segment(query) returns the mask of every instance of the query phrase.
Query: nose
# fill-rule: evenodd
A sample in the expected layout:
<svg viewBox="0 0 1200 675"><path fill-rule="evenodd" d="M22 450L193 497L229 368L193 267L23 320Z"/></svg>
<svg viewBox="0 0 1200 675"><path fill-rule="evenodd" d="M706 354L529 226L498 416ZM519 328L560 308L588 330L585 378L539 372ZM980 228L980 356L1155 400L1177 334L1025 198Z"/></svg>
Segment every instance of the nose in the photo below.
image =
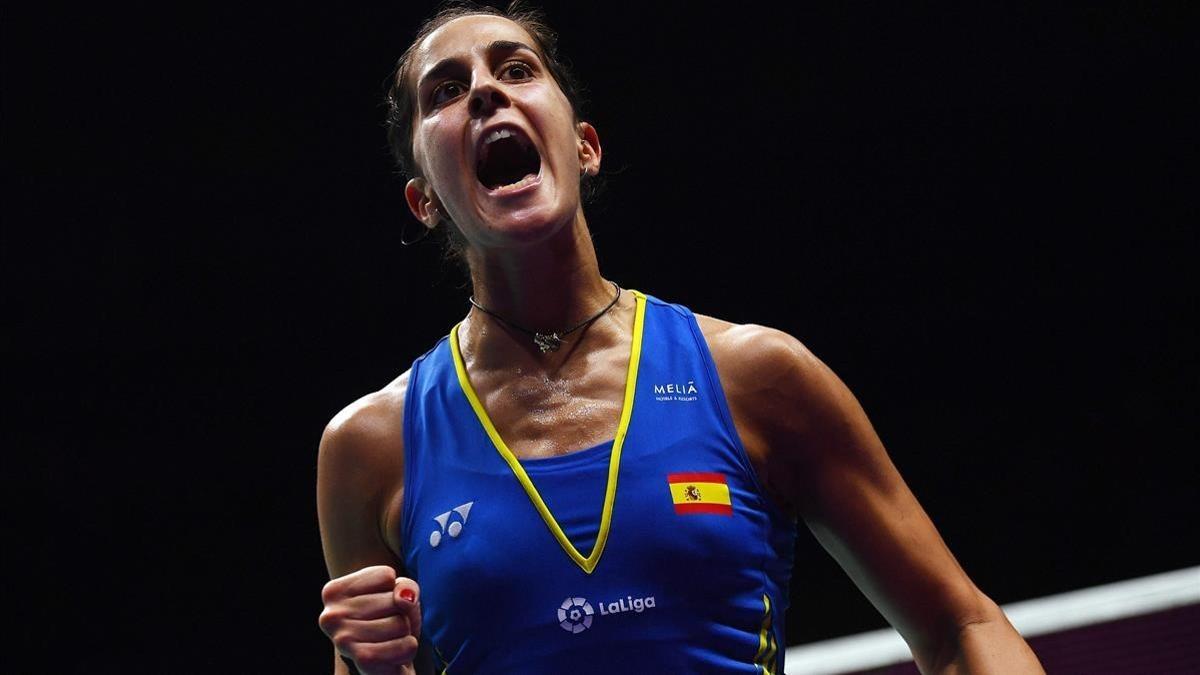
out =
<svg viewBox="0 0 1200 675"><path fill-rule="evenodd" d="M488 74L476 78L471 91L468 106L470 114L475 117L485 117L491 115L498 108L509 105L509 99L498 82Z"/></svg>

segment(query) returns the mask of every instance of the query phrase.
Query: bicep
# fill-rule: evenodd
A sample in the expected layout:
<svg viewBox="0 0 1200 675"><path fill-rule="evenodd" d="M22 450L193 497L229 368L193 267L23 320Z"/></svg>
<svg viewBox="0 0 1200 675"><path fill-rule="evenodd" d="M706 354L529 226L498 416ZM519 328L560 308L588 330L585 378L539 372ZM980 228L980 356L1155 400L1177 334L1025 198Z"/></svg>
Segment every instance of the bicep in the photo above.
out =
<svg viewBox="0 0 1200 675"><path fill-rule="evenodd" d="M395 444L390 435L372 427L372 421L361 416L340 423L335 419L326 430L320 444L317 477L317 508L323 551L330 578L340 577L368 566L387 565L398 569L400 562L387 543L384 534L384 515L390 500L399 499L398 488L402 481L395 458L402 448L388 447Z"/></svg>
<svg viewBox="0 0 1200 675"><path fill-rule="evenodd" d="M408 574L398 553L398 537L388 537L387 530L395 527L403 496L403 432L400 422L403 418L403 394L408 376L406 372L391 388L356 402L333 419L322 436L318 457L317 480L317 508L323 551L330 578L337 578L377 564L392 567L400 577ZM335 648L333 675L353 675L357 672L345 663ZM419 655L416 670L422 675L432 672Z"/></svg>
<svg viewBox="0 0 1200 675"><path fill-rule="evenodd" d="M318 457L317 488L318 516L323 552L330 580L375 565L388 565L400 571L399 562L388 547L380 532L379 488L370 477L370 453L361 447L362 440L349 430L336 424L336 419L323 434ZM333 675L358 675L345 662L335 646L333 650Z"/></svg>

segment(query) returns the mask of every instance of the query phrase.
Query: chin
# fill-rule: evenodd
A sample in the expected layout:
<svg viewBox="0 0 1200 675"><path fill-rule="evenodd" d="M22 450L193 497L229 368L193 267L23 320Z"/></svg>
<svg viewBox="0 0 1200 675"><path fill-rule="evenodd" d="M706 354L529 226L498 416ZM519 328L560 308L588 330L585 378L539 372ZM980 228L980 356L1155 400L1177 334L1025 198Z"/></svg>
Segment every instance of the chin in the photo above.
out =
<svg viewBox="0 0 1200 675"><path fill-rule="evenodd" d="M508 212L488 220L488 229L494 238L504 240L512 246L523 247L538 244L552 238L557 234L570 226L573 219L570 215L563 214L550 209L532 207Z"/></svg>
<svg viewBox="0 0 1200 675"><path fill-rule="evenodd" d="M479 214L492 240L502 240L514 246L522 247L540 243L549 239L570 226L574 220L577 209L569 203L561 203L548 194L547 185L542 184L527 193L503 199L490 199L486 197L480 207Z"/></svg>

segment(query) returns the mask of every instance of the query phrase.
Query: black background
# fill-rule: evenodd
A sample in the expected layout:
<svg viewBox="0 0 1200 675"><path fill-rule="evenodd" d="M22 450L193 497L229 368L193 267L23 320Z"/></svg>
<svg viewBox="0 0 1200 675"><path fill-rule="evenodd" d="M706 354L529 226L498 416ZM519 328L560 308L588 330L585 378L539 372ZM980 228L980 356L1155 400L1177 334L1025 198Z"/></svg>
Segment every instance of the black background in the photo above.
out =
<svg viewBox="0 0 1200 675"><path fill-rule="evenodd" d="M549 5L563 48L590 89L590 117L600 131L609 190L588 215L606 277L727 320L768 324L796 335L836 370L860 398L904 475L970 575L1001 604L1200 563L1193 532L1196 464L1195 195L1195 15L1180 6L1021 9L987 4L899 10L856 3L793 9L676 3ZM394 378L465 313L468 290L434 244L401 247L402 230L415 231L385 147L380 101L384 78L431 6L335 9L241 7L28 7L3 14L3 82L5 379L15 403L6 410L7 540L16 653L56 672L328 672L329 647L316 624L324 575L314 502L316 446L324 423L344 405ZM806 532L798 547L788 642L809 641L882 626L883 621Z"/></svg>

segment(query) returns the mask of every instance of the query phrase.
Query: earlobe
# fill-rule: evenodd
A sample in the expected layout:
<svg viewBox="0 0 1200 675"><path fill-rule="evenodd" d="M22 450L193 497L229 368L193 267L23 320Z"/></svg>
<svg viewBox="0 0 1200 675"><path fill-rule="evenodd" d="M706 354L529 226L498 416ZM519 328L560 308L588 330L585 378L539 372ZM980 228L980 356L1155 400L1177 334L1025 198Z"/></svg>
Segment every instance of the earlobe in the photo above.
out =
<svg viewBox="0 0 1200 675"><path fill-rule="evenodd" d="M409 180L405 187L405 198L412 214L429 229L434 229L443 218L440 202L425 179L418 177Z"/></svg>

